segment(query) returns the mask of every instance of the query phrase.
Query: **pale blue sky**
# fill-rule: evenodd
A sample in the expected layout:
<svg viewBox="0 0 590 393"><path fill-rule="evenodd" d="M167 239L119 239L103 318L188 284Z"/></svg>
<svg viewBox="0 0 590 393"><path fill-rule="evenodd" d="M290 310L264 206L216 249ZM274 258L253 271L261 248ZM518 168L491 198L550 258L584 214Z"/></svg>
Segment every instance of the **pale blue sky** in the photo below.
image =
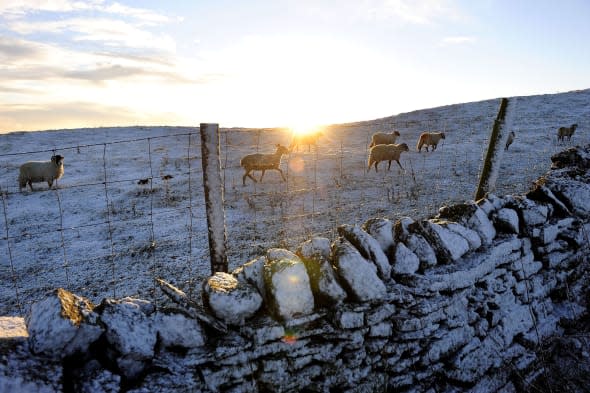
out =
<svg viewBox="0 0 590 393"><path fill-rule="evenodd" d="M60 128L138 125L197 125L202 122L216 122L223 126L264 127L338 123L373 119L422 108L508 96L553 93L590 87L590 1L572 1L338 0L331 1L285 0L232 1L228 0L154 1L0 0L0 132Z"/></svg>

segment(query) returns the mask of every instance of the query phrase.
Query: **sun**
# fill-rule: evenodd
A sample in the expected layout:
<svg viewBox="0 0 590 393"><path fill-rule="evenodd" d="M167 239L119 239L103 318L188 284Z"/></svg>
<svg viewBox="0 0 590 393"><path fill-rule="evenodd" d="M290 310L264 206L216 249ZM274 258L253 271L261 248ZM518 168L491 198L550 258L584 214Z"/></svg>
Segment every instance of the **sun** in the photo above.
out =
<svg viewBox="0 0 590 393"><path fill-rule="evenodd" d="M307 123L303 122L301 123L294 124L289 127L289 129L293 136L305 136L303 135L313 134L321 130L322 127L316 123L310 123L312 122Z"/></svg>

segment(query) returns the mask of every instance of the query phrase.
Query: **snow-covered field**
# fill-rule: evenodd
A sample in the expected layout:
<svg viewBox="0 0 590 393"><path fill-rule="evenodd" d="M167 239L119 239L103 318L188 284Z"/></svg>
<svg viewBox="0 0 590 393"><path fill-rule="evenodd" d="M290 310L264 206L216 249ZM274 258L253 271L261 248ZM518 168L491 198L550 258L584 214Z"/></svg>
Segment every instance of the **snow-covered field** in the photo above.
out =
<svg viewBox="0 0 590 393"><path fill-rule="evenodd" d="M153 278L161 277L199 298L202 279L211 274L202 181L199 127L137 127L22 132L0 135L0 188L2 192L0 220L0 316L21 315L48 290L61 286L97 302L105 297L134 295L159 300ZM337 225L360 223L377 216L395 219L405 215L417 218L435 214L441 205L473 198L492 125L498 111L500 99L422 110L365 122L326 127L317 149L304 147L283 158L282 167L288 180L283 183L277 171L267 171L263 183L242 182L241 156L254 152L273 152L275 143L289 144L290 133L284 130L221 129L221 161L225 191L228 259L231 270L272 247L292 248L314 234L334 238ZM519 98L511 129L516 132L516 140L504 156L496 194L525 193L534 180L549 169L551 155L570 144L556 144L557 127L579 124L571 144L590 143L590 89L559 94ZM65 157L65 172L57 190L48 190L46 184L37 183L35 192L17 190L18 166L28 160L48 160L54 152ZM401 156L402 172L395 162L389 172L381 162L378 172L366 170L367 151L372 133L379 131L389 132L395 129L401 133L398 143L407 142L412 151ZM447 137L435 152L415 152L416 140L422 131L444 131ZM153 183L137 184L142 179L151 179Z"/></svg>

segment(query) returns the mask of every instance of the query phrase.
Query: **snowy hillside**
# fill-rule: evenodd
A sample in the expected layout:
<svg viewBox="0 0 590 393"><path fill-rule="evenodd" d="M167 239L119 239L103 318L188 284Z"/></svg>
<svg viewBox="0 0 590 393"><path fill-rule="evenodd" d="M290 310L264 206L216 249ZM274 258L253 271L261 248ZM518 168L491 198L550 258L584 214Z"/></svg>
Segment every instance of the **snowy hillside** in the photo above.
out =
<svg viewBox="0 0 590 393"><path fill-rule="evenodd" d="M48 290L61 286L97 302L108 296L138 295L149 298L156 295L154 278L161 277L199 298L202 279L210 274L206 221L202 185L199 127L137 127L22 132L0 135L0 188L3 194L0 227L0 315L21 315ZM242 182L241 156L254 152L273 152L275 143L289 144L290 134L284 130L222 129L220 138L225 196L225 205L230 270L274 246L291 248L313 234L334 238L337 225L361 223L374 216L396 219L405 215L417 218L434 214L442 204L473 198L491 127L499 106L499 99L410 112L376 120L327 127L317 149L304 147L282 159L287 182L275 171L266 172L263 183ZM565 147L556 141L556 128L577 123L578 128L570 144L590 143L590 89L560 94L519 98L512 126L517 138L504 157L496 194L522 193L550 167L550 156ZM57 190L48 190L46 184L35 183L36 191L19 192L17 180L19 165L28 160L48 160L54 152L65 157L65 172ZM378 172L367 170L367 151L372 133L379 131L400 131L399 143L408 143L411 152L401 154L402 172L394 162L390 172L382 162ZM435 152L415 152L418 135L424 131L444 131L447 137Z"/></svg>

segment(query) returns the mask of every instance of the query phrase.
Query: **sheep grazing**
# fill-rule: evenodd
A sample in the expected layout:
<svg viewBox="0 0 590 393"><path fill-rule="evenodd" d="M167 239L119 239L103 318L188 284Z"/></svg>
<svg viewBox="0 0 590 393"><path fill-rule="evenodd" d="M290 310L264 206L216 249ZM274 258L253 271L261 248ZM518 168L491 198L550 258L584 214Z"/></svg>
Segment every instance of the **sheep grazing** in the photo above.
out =
<svg viewBox="0 0 590 393"><path fill-rule="evenodd" d="M429 151L427 147L432 146L432 151L436 150L437 146L441 139L446 139L445 132L425 132L420 135L416 148L418 152L422 152L421 151L422 146L425 146L427 152Z"/></svg>
<svg viewBox="0 0 590 393"><path fill-rule="evenodd" d="M506 150L508 150L510 145L512 144L515 138L515 132L513 131L511 131L508 136L508 138L506 142L505 149Z"/></svg>
<svg viewBox="0 0 590 393"><path fill-rule="evenodd" d="M400 135L399 131L394 131L390 133L381 133L381 132L373 134L372 138L371 143L369 146L370 148L376 145L383 144L395 144L396 140Z"/></svg>
<svg viewBox="0 0 590 393"><path fill-rule="evenodd" d="M390 170L392 161L396 161L402 170L404 170L399 161L402 152L408 152L410 147L405 143L400 144L379 144L374 146L370 149L368 161L368 168L369 172L373 164L377 173L378 171L378 163L382 161L388 161L389 163L388 170Z"/></svg>
<svg viewBox="0 0 590 393"><path fill-rule="evenodd" d="M245 174L243 176L243 185L245 185L246 177L250 177L254 182L258 182L250 173L255 170L259 170L262 171L260 182L261 182L266 170L278 170L284 182L286 179L282 171L279 166L283 155L289 153L289 149L287 147L277 144L275 153L271 154L266 154L258 153L246 155L241 159L240 164L245 170Z"/></svg>
<svg viewBox="0 0 590 393"><path fill-rule="evenodd" d="M299 152L299 145L308 145L308 152L312 151L311 150L311 144L317 147L317 143L319 138L325 134L321 130L313 133L300 135L294 135L288 149L292 152L295 147Z"/></svg>
<svg viewBox="0 0 590 393"><path fill-rule="evenodd" d="M28 184L32 192L33 190L32 183L46 181L51 189L54 180L60 179L64 173L64 169L63 162L64 158L60 155L53 155L50 161L30 161L23 164L20 167L18 180L19 184L19 189L22 190Z"/></svg>
<svg viewBox="0 0 590 393"><path fill-rule="evenodd" d="M558 130L557 134L558 138L558 141L563 141L566 136L568 141L570 141L575 131L578 126L577 124L573 124L569 127L560 127Z"/></svg>

